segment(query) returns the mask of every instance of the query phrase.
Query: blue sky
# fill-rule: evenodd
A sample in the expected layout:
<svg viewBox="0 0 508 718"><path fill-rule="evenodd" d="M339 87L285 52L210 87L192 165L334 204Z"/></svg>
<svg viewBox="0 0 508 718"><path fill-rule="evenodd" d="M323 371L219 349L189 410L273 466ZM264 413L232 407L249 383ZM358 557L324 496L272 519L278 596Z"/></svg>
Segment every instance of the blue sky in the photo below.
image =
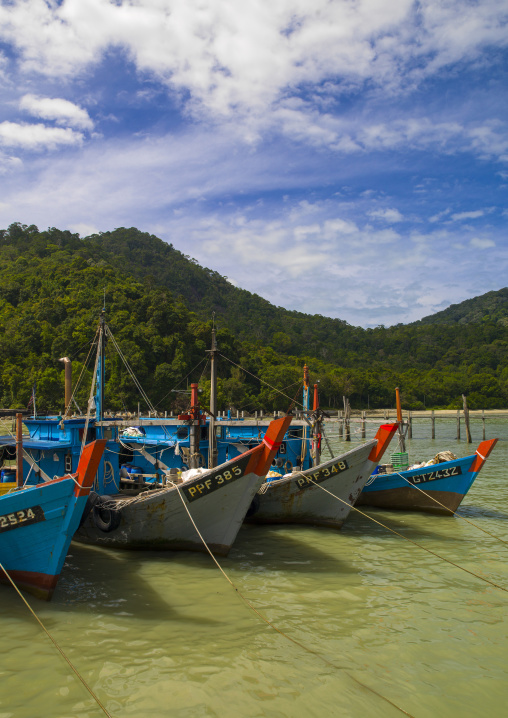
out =
<svg viewBox="0 0 508 718"><path fill-rule="evenodd" d="M0 85L3 97L0 120L0 228L18 221L44 229L51 225L85 235L130 225L155 234L241 286L282 307L340 318L362 327L413 321L465 299L508 285L508 91L508 0L420 0L241 0L11 0L0 3Z"/></svg>

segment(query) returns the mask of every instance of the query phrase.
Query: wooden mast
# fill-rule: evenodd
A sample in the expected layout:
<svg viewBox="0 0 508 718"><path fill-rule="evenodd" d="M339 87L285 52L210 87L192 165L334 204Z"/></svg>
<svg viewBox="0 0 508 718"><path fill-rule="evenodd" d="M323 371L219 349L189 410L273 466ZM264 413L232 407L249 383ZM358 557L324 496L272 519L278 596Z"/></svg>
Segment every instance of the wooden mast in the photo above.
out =
<svg viewBox="0 0 508 718"><path fill-rule="evenodd" d="M198 383L191 383L191 422L190 445L190 453L189 468L199 468L199 455L200 421L200 413L198 399Z"/></svg>
<svg viewBox="0 0 508 718"><path fill-rule="evenodd" d="M321 437L321 421L318 417L319 401L318 388L318 384L314 384L313 406L314 418L313 445L313 454L314 466L319 465L320 461Z"/></svg>
<svg viewBox="0 0 508 718"><path fill-rule="evenodd" d="M304 418L308 421L309 401L309 373L307 365L305 363L303 370L303 394L302 401ZM307 425L304 425L302 432L302 443L300 461L301 466L303 467L307 449Z"/></svg>
<svg viewBox="0 0 508 718"><path fill-rule="evenodd" d="M72 384L72 361L68 357L64 357L59 359L59 361L64 363L65 391L65 406L64 417L71 412Z"/></svg>
<svg viewBox="0 0 508 718"><path fill-rule="evenodd" d="M210 353L211 369L210 405L209 433L208 467L211 468L215 467L217 463L217 448L215 430L215 419L217 415L217 365L216 356L217 352L216 335L216 331L214 327L212 330L212 341Z"/></svg>

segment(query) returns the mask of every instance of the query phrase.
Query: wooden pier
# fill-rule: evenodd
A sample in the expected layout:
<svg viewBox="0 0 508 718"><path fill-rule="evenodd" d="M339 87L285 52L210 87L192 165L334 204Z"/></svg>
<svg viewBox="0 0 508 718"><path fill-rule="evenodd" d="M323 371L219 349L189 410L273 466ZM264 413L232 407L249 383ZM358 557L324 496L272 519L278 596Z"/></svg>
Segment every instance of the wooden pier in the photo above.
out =
<svg viewBox="0 0 508 718"><path fill-rule="evenodd" d="M468 443L478 440L478 436L472 439L469 424L472 423L477 430L480 420L481 424L482 441L486 439L488 420L508 419L508 409L498 410L472 410L451 410L403 411L403 420L407 430L407 436L410 440L413 436L413 421L420 425L425 424L429 427L428 437L436 440L436 419L441 425L443 421L456 423L456 438L459 442L463 437ZM339 438L346 437L345 425L351 425L351 433L365 439L365 424L384 421L391 422L397 420L396 409L385 409L383 410L359 411L352 411L348 417L344 417L344 412L328 412L331 417L325 421L332 428L333 424L337 424Z"/></svg>

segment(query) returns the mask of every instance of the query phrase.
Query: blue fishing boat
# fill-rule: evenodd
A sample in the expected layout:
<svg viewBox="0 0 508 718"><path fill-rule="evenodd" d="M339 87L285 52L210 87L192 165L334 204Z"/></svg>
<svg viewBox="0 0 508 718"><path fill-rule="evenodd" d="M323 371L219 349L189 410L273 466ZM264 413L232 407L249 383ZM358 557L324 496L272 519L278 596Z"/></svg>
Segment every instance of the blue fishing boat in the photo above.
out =
<svg viewBox="0 0 508 718"><path fill-rule="evenodd" d="M0 496L0 582L9 583L9 577L19 587L43 599L50 599L57 583L71 540L82 519L94 479L106 442L98 440L84 447L75 474L66 475L35 485L20 486Z"/></svg>
<svg viewBox="0 0 508 718"><path fill-rule="evenodd" d="M382 466L369 478L356 504L388 509L419 511L452 516L469 490L496 443L497 439L482 441L475 453L466 457L443 461L438 454L432 463L403 471L394 470L391 465L387 465L389 473L385 473L387 467Z"/></svg>

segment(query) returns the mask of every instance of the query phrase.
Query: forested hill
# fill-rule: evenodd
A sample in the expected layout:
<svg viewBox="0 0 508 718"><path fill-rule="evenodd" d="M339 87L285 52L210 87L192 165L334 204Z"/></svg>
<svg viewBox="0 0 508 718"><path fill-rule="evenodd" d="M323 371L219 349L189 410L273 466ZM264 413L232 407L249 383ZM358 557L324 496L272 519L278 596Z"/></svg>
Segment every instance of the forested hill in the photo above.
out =
<svg viewBox="0 0 508 718"><path fill-rule="evenodd" d="M345 321L291 311L274 306L259 296L235 286L217 272L200 266L195 259L186 256L169 244L156 237L133 228L122 228L88 237L81 242L93 261L105 261L142 281L170 289L174 296L181 296L188 307L204 320L209 320L214 312L219 323L227 325L240 340L257 340L287 354L301 354L307 352L307 344L312 344L314 352L326 358L328 346L336 346L344 339L344 333L351 337L362 331L348 325Z"/></svg>
<svg viewBox="0 0 508 718"><path fill-rule="evenodd" d="M504 288L497 291L491 291L483 295L466 300L459 304L454 304L442 311L424 318L418 323L423 324L463 324L476 323L486 321L498 322L508 326L508 288Z"/></svg>
<svg viewBox="0 0 508 718"><path fill-rule="evenodd" d="M304 361L310 366L313 382L319 379L323 405L340 408L343 394L349 397L353 408L393 406L393 387L400 386L406 408L460 406L462 392L467 394L472 408L508 407L508 327L496 317L483 317L480 323L433 324L429 323L363 330L343 321L288 311L235 287L217 273L204 268L158 238L134 229L121 229L80 239L79 235L53 228L41 232L34 226L15 224L0 232L0 331L3 339L0 360L0 407L26 407L33 384L37 383L38 409L61 407L63 396L63 367L58 358L68 355L73 358L75 377L84 364L106 292L108 322L149 396L162 410L174 406L175 389L185 387L188 381L200 381L205 403L209 388L203 361L209 348L212 310L216 315L222 353L271 385L297 393ZM289 401L223 359L220 367L219 408L286 409ZM107 373L108 406L115 409L137 407L138 398L131 380L110 348ZM77 400L86 406L86 392L83 388Z"/></svg>

